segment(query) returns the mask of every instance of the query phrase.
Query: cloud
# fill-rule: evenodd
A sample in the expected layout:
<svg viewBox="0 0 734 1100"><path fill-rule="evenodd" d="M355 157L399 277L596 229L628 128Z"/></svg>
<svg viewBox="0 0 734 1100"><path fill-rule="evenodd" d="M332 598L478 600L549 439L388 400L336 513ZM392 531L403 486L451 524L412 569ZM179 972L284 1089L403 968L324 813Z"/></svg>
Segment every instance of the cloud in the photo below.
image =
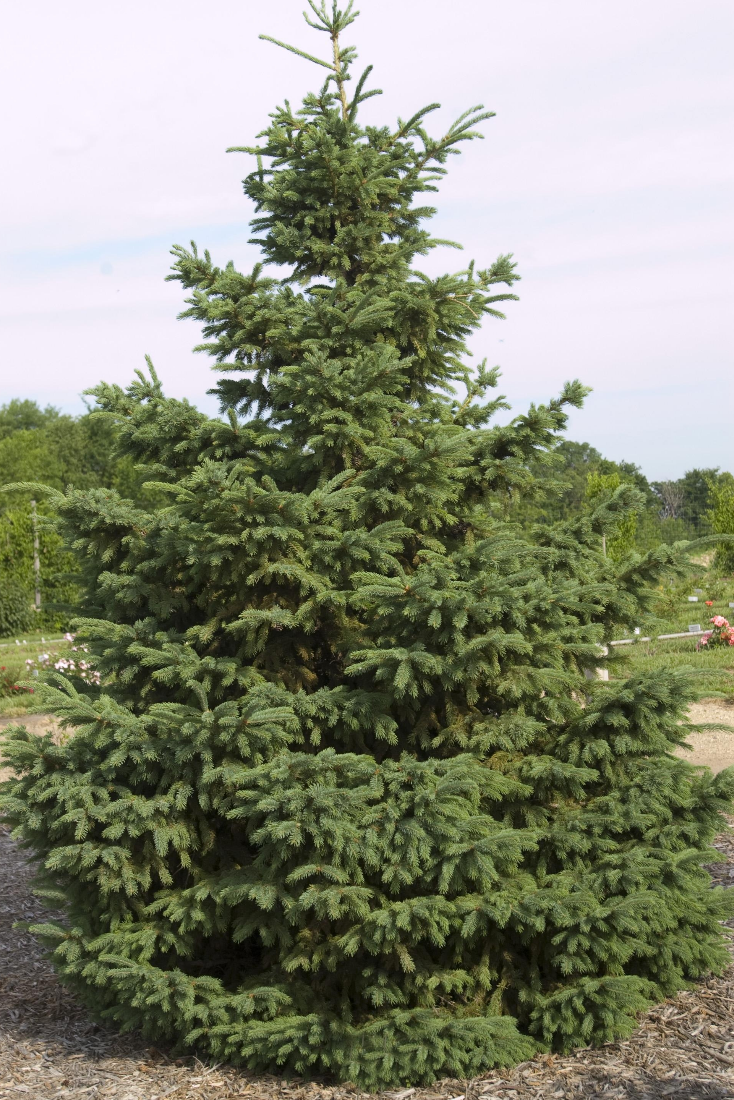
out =
<svg viewBox="0 0 734 1100"><path fill-rule="evenodd" d="M51 144L51 153L63 155L83 153L93 146L97 135L74 128L61 126L55 132Z"/></svg>
<svg viewBox="0 0 734 1100"><path fill-rule="evenodd" d="M729 52L734 11L727 0L702 0L695 10L679 0L620 0L611 7L580 0L524 0L511 6L492 1L368 0L354 29L362 59L375 63L374 83L386 93L365 105L371 121L389 121L437 98L444 103L429 124L436 131L475 101L498 111L484 128L486 140L465 146L436 198L435 234L464 242L464 254L440 250L425 262L431 272L513 250L524 277L504 324L488 322L473 344L474 353L502 363L507 392L520 406L555 393L566 378L580 376L596 388L586 410L572 418L572 431L612 456L638 461L654 477L675 476L694 464L732 465L726 427L732 408L732 343L727 315L733 245L731 125L734 91ZM43 0L39 6L14 5L5 21L11 42L0 77L0 94L15 107L3 116L3 146L13 168L4 174L0 219L0 400L27 395L79 408L78 392L103 377L124 383L150 351L169 390L210 407L205 391L213 382L206 360L189 352L200 337L195 325L173 320L183 304L177 286L164 283L171 244L195 239L219 261L249 267L257 256L247 242L250 211L239 186L249 158L224 154L225 147L253 140L276 101L298 100L318 76L301 60L257 39L260 31L315 49L296 0L263 6L248 0L221 0L215 11L190 0L98 4L84 0L63 8Z"/></svg>

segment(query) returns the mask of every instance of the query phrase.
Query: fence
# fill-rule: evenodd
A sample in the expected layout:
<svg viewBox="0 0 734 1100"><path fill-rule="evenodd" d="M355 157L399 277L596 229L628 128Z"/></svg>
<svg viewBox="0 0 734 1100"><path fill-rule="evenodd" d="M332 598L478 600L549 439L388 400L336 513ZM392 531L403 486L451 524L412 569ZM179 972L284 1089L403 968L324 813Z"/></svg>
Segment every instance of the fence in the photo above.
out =
<svg viewBox="0 0 734 1100"><path fill-rule="evenodd" d="M694 540L715 534L711 525L708 521L701 519L694 521L679 519L661 519L647 512L639 517L635 540L636 548L641 551L647 551L661 544L672 544L679 541Z"/></svg>

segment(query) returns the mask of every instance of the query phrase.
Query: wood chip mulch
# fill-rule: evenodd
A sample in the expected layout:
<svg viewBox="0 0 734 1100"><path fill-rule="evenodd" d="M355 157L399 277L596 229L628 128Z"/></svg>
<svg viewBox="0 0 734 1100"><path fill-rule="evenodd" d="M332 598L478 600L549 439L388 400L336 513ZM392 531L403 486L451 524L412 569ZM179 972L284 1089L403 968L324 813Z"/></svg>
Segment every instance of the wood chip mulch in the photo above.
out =
<svg viewBox="0 0 734 1100"><path fill-rule="evenodd" d="M177 1058L134 1037L123 1038L93 1023L69 993L61 987L34 938L12 927L14 922L49 916L30 891L28 865L6 830L0 828L0 1100L165 1100L370 1100L356 1088L275 1077L255 1077L230 1067ZM575 1052L572 1056L541 1056L509 1071L492 1073L470 1081L445 1080L427 1089L398 1089L384 1095L384 1100L557 1100L568 1098L711 1100L734 1100L734 966L723 977L711 979L647 1012L630 1040ZM717 882L734 887L734 837L723 836L716 842L723 860L710 868Z"/></svg>

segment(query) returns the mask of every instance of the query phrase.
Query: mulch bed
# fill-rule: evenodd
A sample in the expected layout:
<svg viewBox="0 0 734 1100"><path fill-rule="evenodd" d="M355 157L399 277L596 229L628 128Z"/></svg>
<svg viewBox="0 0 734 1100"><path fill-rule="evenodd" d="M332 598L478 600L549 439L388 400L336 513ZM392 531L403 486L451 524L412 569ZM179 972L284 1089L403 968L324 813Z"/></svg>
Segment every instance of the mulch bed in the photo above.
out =
<svg viewBox="0 0 734 1100"><path fill-rule="evenodd" d="M369 1098L354 1088L270 1077L255 1077L229 1067L202 1063L194 1058L176 1059L134 1037L123 1038L91 1022L85 1012L60 985L34 938L13 928L14 921L39 919L49 915L30 893L28 865L6 830L0 829L0 1100L98 1100L193 1100L356 1100ZM506 1072L491 1073L471 1081L447 1080L429 1088L388 1092L384 1100L561 1100L568 1098L711 1100L734 1100L734 966L721 978L711 979L647 1012L631 1039L569 1056L542 1056ZM716 843L723 860L711 868L716 882L734 886L734 837L724 836Z"/></svg>

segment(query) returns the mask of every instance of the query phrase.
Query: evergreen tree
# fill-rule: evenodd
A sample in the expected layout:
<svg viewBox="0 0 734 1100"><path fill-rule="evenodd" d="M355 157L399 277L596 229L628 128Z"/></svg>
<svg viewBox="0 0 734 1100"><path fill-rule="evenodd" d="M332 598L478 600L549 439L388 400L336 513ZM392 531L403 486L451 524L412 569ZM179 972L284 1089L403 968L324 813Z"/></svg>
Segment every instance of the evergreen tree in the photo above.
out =
<svg viewBox="0 0 734 1100"><path fill-rule="evenodd" d="M564 1049L629 1034L639 1010L727 961L719 924L732 910L702 867L732 791L732 776L702 774L670 753L684 739L690 688L678 673L588 685L582 676L618 624L634 623L651 581L676 564L669 547L616 563L600 554L600 536L640 504L638 490L624 484L590 514L527 534L503 520L507 494L528 491L531 464L550 450L585 389L578 383L504 427L491 427L497 371L467 366L466 338L511 295L517 277L511 258L432 279L413 264L438 244L424 227L433 210L421 201L488 112L468 111L437 140L425 129L429 107L393 128L364 126L358 118L369 72L349 83L354 54L340 39L356 13L311 3L310 24L331 40L325 85L296 111L287 102L272 115L243 188L256 207L255 238L278 275L215 266L208 253L177 247L174 270L223 376L217 386L227 420L209 419L187 403L166 399L152 369L126 390L102 384L94 392L101 409L119 425L121 447L167 498L167 505L147 511L108 488L55 493L54 506L84 572L86 612L79 631L93 649L104 686L79 692L62 678L44 690L73 735L61 746L17 728L7 748L18 775L5 785L4 812L38 861L40 889L64 917L33 928L51 948L60 975L100 1019L259 1069L325 1073L370 1088L472 1074L527 1057L538 1048Z"/></svg>

